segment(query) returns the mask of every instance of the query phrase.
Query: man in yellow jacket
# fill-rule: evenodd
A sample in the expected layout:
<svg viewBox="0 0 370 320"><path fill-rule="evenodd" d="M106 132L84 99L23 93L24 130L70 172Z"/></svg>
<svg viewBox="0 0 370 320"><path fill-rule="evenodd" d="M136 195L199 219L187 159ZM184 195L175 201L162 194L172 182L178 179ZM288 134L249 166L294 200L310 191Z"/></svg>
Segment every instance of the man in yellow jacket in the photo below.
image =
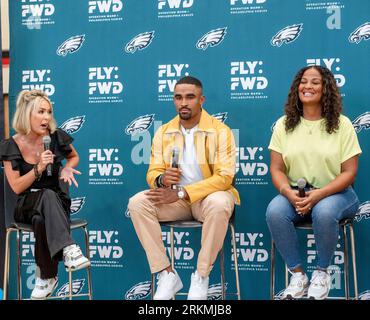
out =
<svg viewBox="0 0 370 320"><path fill-rule="evenodd" d="M146 253L152 274L160 272L157 285L157 290L154 296L154 300L170 300L183 286L181 280L176 270L172 269L164 247L159 221L193 220L203 221L201 247L198 257L197 268L191 277L191 283L188 295L188 300L206 300L210 273L218 253L222 247L228 225L228 221L232 214L235 204L240 204L239 194L232 184L235 173L235 142L232 132L229 127L207 113L202 107L205 99L201 82L194 77L186 76L177 82L174 89L174 102L178 115L173 119L158 129L154 136L151 153L151 160L146 179L151 189L139 193L130 198L128 206L133 224L139 239Z"/></svg>

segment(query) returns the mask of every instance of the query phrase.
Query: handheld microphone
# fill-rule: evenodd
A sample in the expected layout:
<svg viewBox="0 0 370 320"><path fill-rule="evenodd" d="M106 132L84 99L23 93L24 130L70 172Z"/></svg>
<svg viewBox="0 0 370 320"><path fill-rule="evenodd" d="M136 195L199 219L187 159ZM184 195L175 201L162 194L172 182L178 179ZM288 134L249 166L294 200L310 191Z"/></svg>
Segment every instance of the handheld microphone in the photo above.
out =
<svg viewBox="0 0 370 320"><path fill-rule="evenodd" d="M44 150L50 150L50 146L51 140L50 136L44 136L43 139L44 146ZM46 168L47 174L47 176L52 176L52 164L48 164Z"/></svg>
<svg viewBox="0 0 370 320"><path fill-rule="evenodd" d="M178 168L179 166L179 148L177 147L173 147L172 152L172 160L171 167L174 168ZM177 185L176 184L172 184L174 185L171 185L171 189L177 189Z"/></svg>
<svg viewBox="0 0 370 320"><path fill-rule="evenodd" d="M305 197L305 189L304 189L307 183L305 179L303 178L301 178L297 180L298 191L299 193L299 197Z"/></svg>

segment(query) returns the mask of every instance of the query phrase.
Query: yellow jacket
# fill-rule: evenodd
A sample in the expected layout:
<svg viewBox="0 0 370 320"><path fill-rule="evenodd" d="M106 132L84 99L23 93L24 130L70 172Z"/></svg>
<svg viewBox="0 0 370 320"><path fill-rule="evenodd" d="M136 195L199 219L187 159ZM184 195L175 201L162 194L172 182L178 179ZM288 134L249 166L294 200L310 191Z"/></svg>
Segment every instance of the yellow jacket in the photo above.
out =
<svg viewBox="0 0 370 320"><path fill-rule="evenodd" d="M233 134L229 127L210 115L203 108L197 131L194 134L194 139L198 163L200 167L204 180L199 181L190 185L184 186L190 198L190 203L193 203L204 198L208 195L217 191L223 191L230 190L234 196L236 204L240 204L240 198L238 192L232 185L235 173L235 143ZM172 151L175 146L180 150L179 157L181 163L184 142L184 138L180 128L179 116L177 116L170 121L159 128L155 134L152 145L151 154L151 159L147 175L147 181L151 189L155 187L155 179L167 169L171 164Z"/></svg>

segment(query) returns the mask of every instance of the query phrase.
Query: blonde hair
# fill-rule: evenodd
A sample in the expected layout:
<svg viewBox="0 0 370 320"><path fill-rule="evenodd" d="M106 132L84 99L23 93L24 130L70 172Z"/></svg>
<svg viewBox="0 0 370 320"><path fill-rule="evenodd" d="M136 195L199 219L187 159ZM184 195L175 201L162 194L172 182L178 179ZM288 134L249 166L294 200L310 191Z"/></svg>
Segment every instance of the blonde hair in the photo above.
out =
<svg viewBox="0 0 370 320"><path fill-rule="evenodd" d="M52 134L56 130L57 126L56 122L53 115L53 107L51 102L47 95L43 91L37 90L32 90L30 91L26 90L22 90L18 95L16 103L16 110L13 118L12 125L14 130L18 133L25 134L29 134L31 131L31 127L30 120L31 112L34 110L44 101L48 102L51 108L52 113L51 116L51 120L49 123L49 129Z"/></svg>

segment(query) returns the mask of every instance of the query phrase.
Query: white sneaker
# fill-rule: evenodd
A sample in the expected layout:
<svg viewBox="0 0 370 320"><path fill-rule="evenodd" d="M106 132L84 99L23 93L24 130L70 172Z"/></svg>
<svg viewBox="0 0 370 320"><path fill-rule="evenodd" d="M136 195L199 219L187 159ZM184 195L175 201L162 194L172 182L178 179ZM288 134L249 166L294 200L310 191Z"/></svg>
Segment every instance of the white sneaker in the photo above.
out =
<svg viewBox="0 0 370 320"><path fill-rule="evenodd" d="M31 300L43 300L50 296L58 285L58 277L46 279L42 279L38 277L36 277L35 287L34 288L31 294Z"/></svg>
<svg viewBox="0 0 370 320"><path fill-rule="evenodd" d="M158 274L157 279L158 279L157 284L157 289L155 294L153 298L153 300L169 300L173 298L177 292L183 288L183 285L181 280L176 270L172 270L175 272L168 272L164 270Z"/></svg>
<svg viewBox="0 0 370 320"><path fill-rule="evenodd" d="M191 276L191 283L188 295L187 300L207 300L208 287L209 283L209 277L203 277L199 275L197 271L195 271Z"/></svg>
<svg viewBox="0 0 370 320"><path fill-rule="evenodd" d="M307 293L307 289L309 284L309 280L306 274L304 274L301 272L293 272L289 271L292 275L290 279L290 282L288 286L284 291L282 297L282 299L292 299L301 298Z"/></svg>
<svg viewBox="0 0 370 320"><path fill-rule="evenodd" d="M64 264L66 268L66 270L70 269L73 271L88 267L90 266L90 261L83 255L79 246L75 244L63 248L63 252Z"/></svg>
<svg viewBox="0 0 370 320"><path fill-rule="evenodd" d="M312 275L311 282L311 283L308 290L308 295L309 299L322 300L327 298L328 297L331 286L331 279L330 275L326 272L321 270L315 270Z"/></svg>

